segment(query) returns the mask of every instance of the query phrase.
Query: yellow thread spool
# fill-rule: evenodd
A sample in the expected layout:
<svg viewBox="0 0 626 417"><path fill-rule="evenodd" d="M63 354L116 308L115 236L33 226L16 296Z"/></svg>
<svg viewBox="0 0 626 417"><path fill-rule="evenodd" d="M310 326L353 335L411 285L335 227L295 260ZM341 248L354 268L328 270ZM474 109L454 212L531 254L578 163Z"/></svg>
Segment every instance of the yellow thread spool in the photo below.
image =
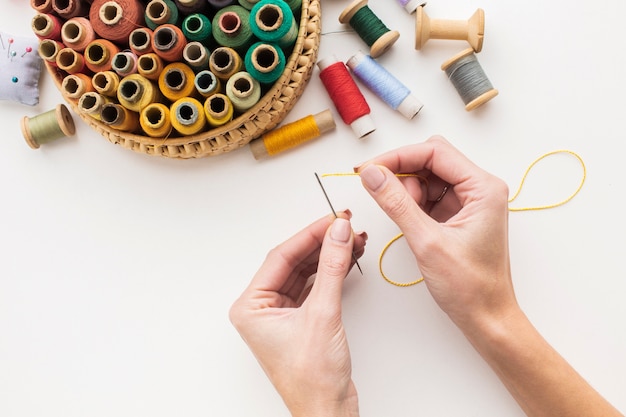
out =
<svg viewBox="0 0 626 417"><path fill-rule="evenodd" d="M182 135L186 136L195 134L199 132L205 127L207 120L202 103L193 98L187 97L178 100L174 103L172 105L170 109L170 118L172 127Z"/></svg>
<svg viewBox="0 0 626 417"><path fill-rule="evenodd" d="M61 90L67 99L74 101L79 100L82 95L87 92L94 91L94 88L92 84L92 79L88 76L81 73L75 74L70 74L63 78L61 85Z"/></svg>
<svg viewBox="0 0 626 417"><path fill-rule="evenodd" d="M148 53L143 55L139 56L137 64L138 66L138 73L148 79L154 81L158 81L159 77L163 70L165 64L161 58L155 53Z"/></svg>
<svg viewBox="0 0 626 417"><path fill-rule="evenodd" d="M149 80L139 74L131 74L121 79L117 95L119 103L128 109L138 113L149 104L155 102L159 101L160 95L158 88Z"/></svg>
<svg viewBox="0 0 626 417"><path fill-rule="evenodd" d="M225 82L233 75L241 70L243 66L243 62L240 55L233 49L228 47L219 47L214 50L209 59L209 68L213 74L221 80Z"/></svg>
<svg viewBox="0 0 626 417"><path fill-rule="evenodd" d="M205 100L204 109L207 121L213 127L217 127L228 123L232 118L234 113L234 109L230 100L225 94L217 93L212 95Z"/></svg>
<svg viewBox="0 0 626 417"><path fill-rule="evenodd" d="M285 125L280 128L267 133L260 138L250 143L250 149L257 160L274 155L297 146L308 141L318 137L322 134L335 128L336 125L333 117L331 111L328 109L314 115L310 115L302 119Z"/></svg>
<svg viewBox="0 0 626 417"><path fill-rule="evenodd" d="M117 92L119 88L120 79L119 75L112 71L105 71L94 74L92 79L92 83L95 91L102 95L109 97L117 97Z"/></svg>
<svg viewBox="0 0 626 417"><path fill-rule="evenodd" d="M189 66L180 62L167 64L159 76L158 83L159 89L164 96L173 102L186 97L191 97L197 95L197 92L194 84L195 74Z"/></svg>
<svg viewBox="0 0 626 417"><path fill-rule="evenodd" d="M59 104L54 109L40 115L30 118L26 116L21 119L21 128L23 136L28 145L33 149L37 149L43 144L49 143L60 138L74 135L75 131L75 125L72 117L69 111L65 105Z"/></svg>
<svg viewBox="0 0 626 417"><path fill-rule="evenodd" d="M108 126L117 130L128 132L134 132L138 130L139 126L139 118L138 113L134 112L119 104L115 103L107 103L102 106L100 117L103 123Z"/></svg>
<svg viewBox="0 0 626 417"><path fill-rule="evenodd" d="M143 109L140 114L140 124L143 130L148 136L153 137L164 138L168 136L172 130L172 126L170 118L170 110L164 103L152 103Z"/></svg>
<svg viewBox="0 0 626 417"><path fill-rule="evenodd" d="M77 52L70 48L62 48L58 53L56 57L56 61L58 68L70 74L75 74L83 72L85 67L85 63L83 55Z"/></svg>
<svg viewBox="0 0 626 417"><path fill-rule="evenodd" d="M97 120L101 119L100 113L104 104L111 102L111 99L96 92L85 92L80 98L77 105L79 113L85 114Z"/></svg>

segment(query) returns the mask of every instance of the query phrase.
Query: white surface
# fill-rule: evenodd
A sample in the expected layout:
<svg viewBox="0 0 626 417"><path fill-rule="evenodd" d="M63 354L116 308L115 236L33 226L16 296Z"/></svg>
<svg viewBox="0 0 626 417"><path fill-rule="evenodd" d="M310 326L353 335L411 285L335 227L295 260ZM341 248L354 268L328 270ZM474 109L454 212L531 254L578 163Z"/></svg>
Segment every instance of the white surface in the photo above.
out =
<svg viewBox="0 0 626 417"><path fill-rule="evenodd" d="M77 119L77 135L31 151L22 140L18 120L49 110L62 100L49 78L44 76L40 105L32 108L2 101L0 115L4 128L0 164L0 240L0 415L8 417L157 416L288 416L286 409L228 320L226 311L250 280L269 249L329 210L312 173L351 171L353 165L385 151L422 140L435 133L443 134L478 164L503 178L514 189L530 161L548 151L564 147L580 153L588 166L588 179L580 195L565 207L541 212L510 213L512 267L517 293L523 307L543 334L590 382L621 410L626 412L626 325L623 192L625 138L623 121L626 114L622 30L626 2L536 1L521 2L441 0L428 3L427 12L433 18L466 19L480 6L486 13L485 44L477 58L501 95L470 114L439 66L466 46L462 42L430 40L420 52L413 50L414 19L395 1L371 0L370 7L388 26L401 32L400 40L379 60L426 105L417 117L409 121L364 89L378 130L361 141L340 120L319 80L317 67L305 92L286 122L332 107L338 129L304 146L258 163L247 148L211 159L177 161L135 153L109 143ZM424 285L402 290L385 283L377 273L378 252L397 230L370 200L355 178L331 178L324 180L336 208L352 208L355 228L369 232L368 250L360 262L366 277L352 271L345 288L345 316L362 416L522 416L520 410L490 370L433 302ZM573 158L557 157L544 162L529 179L519 206L559 200L575 188L581 171ZM365 45L354 33L344 33L336 18L349 2L323 2L323 33L319 57L334 54L343 60ZM25 0L7 0L0 16L0 29L28 35L32 13ZM400 243L387 256L388 274L398 277L417 273Z"/></svg>

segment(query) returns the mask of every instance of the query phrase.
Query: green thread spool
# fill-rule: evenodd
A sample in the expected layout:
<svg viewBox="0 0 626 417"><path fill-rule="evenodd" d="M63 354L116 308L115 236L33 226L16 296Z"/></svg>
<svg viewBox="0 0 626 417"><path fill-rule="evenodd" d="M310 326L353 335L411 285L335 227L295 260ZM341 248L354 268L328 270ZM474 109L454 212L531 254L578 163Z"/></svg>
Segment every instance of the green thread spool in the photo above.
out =
<svg viewBox="0 0 626 417"><path fill-rule="evenodd" d="M253 42L254 35L250 25L250 11L239 5L233 5L220 9L214 16L212 22L212 36L219 45L232 48L236 50L240 53L244 53Z"/></svg>
<svg viewBox="0 0 626 417"><path fill-rule="evenodd" d="M252 31L257 38L264 42L269 42L278 44L281 48L286 49L293 45L297 39L298 31L298 26L290 7L282 0L261 0L252 9L250 13L250 24Z"/></svg>
<svg viewBox="0 0 626 417"><path fill-rule="evenodd" d="M284 53L280 47L274 44L258 42L249 49L245 57L245 65L246 71L262 84L270 84L275 82L283 73L286 63L286 59Z"/></svg>
<svg viewBox="0 0 626 417"><path fill-rule="evenodd" d="M370 48L370 56L374 58L378 57L388 50L399 37L399 32L390 30L371 10L367 5L367 0L354 0L340 15L338 20L342 23L349 23L350 25Z"/></svg>
<svg viewBox="0 0 626 417"><path fill-rule="evenodd" d="M209 18L203 14L198 13L187 16L183 21L182 26L183 33L190 42L194 41L206 44L211 40L212 28L211 22Z"/></svg>
<svg viewBox="0 0 626 417"><path fill-rule="evenodd" d="M165 24L171 24L175 25L178 23L179 15L179 11L176 5L170 0L152 0L146 5L145 16L146 25L151 29L154 30L159 26Z"/></svg>
<svg viewBox="0 0 626 417"><path fill-rule="evenodd" d="M69 111L65 105L59 104L54 109L34 117L30 118L26 116L21 119L21 129L25 140L32 149L38 149L41 145L49 143L61 138L74 135L75 131L75 125L72 117Z"/></svg>
<svg viewBox="0 0 626 417"><path fill-rule="evenodd" d="M226 94L233 104L234 110L240 113L243 113L255 105L260 100L261 94L261 87L258 81L253 78L250 74L244 71L242 71L233 75L227 82L225 90Z"/></svg>

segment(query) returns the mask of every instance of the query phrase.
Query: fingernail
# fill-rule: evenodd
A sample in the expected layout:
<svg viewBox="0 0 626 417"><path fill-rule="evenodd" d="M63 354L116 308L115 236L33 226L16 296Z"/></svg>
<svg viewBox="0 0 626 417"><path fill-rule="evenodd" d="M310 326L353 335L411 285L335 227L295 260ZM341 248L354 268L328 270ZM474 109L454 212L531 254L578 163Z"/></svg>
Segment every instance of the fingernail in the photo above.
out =
<svg viewBox="0 0 626 417"><path fill-rule="evenodd" d="M349 220L350 219L351 219L353 215L350 209L346 209L341 211L344 213L345 213Z"/></svg>
<svg viewBox="0 0 626 417"><path fill-rule="evenodd" d="M358 231L360 232L355 232L355 235L359 236L365 240L366 241L367 241L369 237L367 233L368 232L362 231Z"/></svg>
<svg viewBox="0 0 626 417"><path fill-rule="evenodd" d="M330 236L333 240L344 243L348 242L352 232L350 223L347 219L337 218L332 224L330 232Z"/></svg>
<svg viewBox="0 0 626 417"><path fill-rule="evenodd" d="M367 188L375 192L385 181L385 176L378 166L372 164L367 166L362 170L360 172L360 176Z"/></svg>

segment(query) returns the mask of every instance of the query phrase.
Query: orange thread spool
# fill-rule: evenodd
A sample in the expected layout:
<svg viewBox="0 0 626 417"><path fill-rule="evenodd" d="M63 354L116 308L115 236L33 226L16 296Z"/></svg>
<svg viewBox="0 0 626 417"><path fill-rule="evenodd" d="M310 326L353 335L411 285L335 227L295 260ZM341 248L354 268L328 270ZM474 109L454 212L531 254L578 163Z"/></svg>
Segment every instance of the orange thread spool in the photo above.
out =
<svg viewBox="0 0 626 417"><path fill-rule="evenodd" d="M100 117L101 121L106 125L117 130L129 132L136 132L139 128L139 117L138 113L131 111L118 103L107 103L102 106Z"/></svg>
<svg viewBox="0 0 626 417"><path fill-rule="evenodd" d="M87 16L89 12L89 5L87 1L83 0L52 0L52 6L53 10L57 15L63 19L67 20L79 16Z"/></svg>
<svg viewBox="0 0 626 417"><path fill-rule="evenodd" d="M163 70L164 66L163 60L155 53L150 53L139 56L137 64L138 66L138 73L148 79L154 81L158 81L159 77Z"/></svg>
<svg viewBox="0 0 626 417"><path fill-rule="evenodd" d="M119 52L119 48L111 41L104 39L98 39L91 42L86 48L84 53L87 67L94 72L98 72L111 70L113 57Z"/></svg>
<svg viewBox="0 0 626 417"><path fill-rule="evenodd" d="M153 31L148 28L139 28L134 30L133 30L129 36L129 46L132 52L139 56L149 53L153 52L152 43Z"/></svg>
<svg viewBox="0 0 626 417"><path fill-rule="evenodd" d="M62 24L60 20L57 16L50 14L36 14L31 21L31 27L34 34L40 39L51 39L59 41L61 40L61 32Z"/></svg>
<svg viewBox="0 0 626 417"><path fill-rule="evenodd" d="M95 32L102 38L107 39L120 45L127 45L129 40L129 36L132 31L140 27L144 27L144 7L142 2L134 0L94 0L89 13L89 17Z"/></svg>
<svg viewBox="0 0 626 417"><path fill-rule="evenodd" d="M58 68L70 74L75 74L84 72L86 68L84 57L79 53L70 48L64 48L57 53L56 61Z"/></svg>
<svg viewBox="0 0 626 417"><path fill-rule="evenodd" d="M192 69L184 63L177 62L168 64L161 73L158 80L159 89L164 96L173 102L186 97L196 96L197 92L194 83L195 75Z"/></svg>
<svg viewBox="0 0 626 417"><path fill-rule="evenodd" d="M79 99L84 93L94 91L94 88L92 84L92 79L88 75L80 73L75 74L70 74L63 78L61 85L61 89L64 95L70 100L75 101Z"/></svg>
<svg viewBox="0 0 626 417"><path fill-rule="evenodd" d="M156 28L152 40L152 47L155 53L165 61L170 62L178 62L182 60L183 52L187 42L181 29L174 25L170 24L165 24Z"/></svg>
<svg viewBox="0 0 626 417"><path fill-rule="evenodd" d="M79 52L83 52L89 43L95 40L96 36L91 24L88 19L81 17L76 17L66 21L61 28L61 38L66 47L70 47Z"/></svg>

